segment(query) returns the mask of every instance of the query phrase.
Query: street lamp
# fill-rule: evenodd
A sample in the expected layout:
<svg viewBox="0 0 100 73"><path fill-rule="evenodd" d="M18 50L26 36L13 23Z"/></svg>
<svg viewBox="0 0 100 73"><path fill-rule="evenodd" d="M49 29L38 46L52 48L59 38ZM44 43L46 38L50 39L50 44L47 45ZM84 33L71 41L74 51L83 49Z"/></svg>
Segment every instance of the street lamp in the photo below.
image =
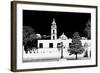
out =
<svg viewBox="0 0 100 73"><path fill-rule="evenodd" d="M63 57L63 42L61 42L61 60Z"/></svg>

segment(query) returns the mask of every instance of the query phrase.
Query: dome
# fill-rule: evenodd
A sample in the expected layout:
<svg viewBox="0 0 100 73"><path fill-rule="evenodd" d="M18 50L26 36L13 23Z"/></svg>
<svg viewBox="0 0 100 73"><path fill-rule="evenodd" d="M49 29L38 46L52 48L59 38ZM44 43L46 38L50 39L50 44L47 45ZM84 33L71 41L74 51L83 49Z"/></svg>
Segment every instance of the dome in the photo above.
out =
<svg viewBox="0 0 100 73"><path fill-rule="evenodd" d="M66 35L64 33L58 38L62 40L67 40L68 39Z"/></svg>

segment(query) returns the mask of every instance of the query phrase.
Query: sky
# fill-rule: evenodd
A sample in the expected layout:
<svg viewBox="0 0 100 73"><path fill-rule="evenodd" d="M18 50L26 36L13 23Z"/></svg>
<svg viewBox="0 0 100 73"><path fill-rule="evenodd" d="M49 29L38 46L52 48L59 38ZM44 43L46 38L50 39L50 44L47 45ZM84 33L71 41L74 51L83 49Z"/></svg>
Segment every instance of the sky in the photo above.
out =
<svg viewBox="0 0 100 73"><path fill-rule="evenodd" d="M55 20L57 27L57 36L59 37L64 31L65 35L69 38L72 38L74 32L79 32L79 34L81 37L85 37L86 35L84 31L86 27L86 23L89 22L87 21L91 19L91 14L89 13L77 13L73 12L75 13L69 12L59 12L43 11L39 11L27 10L23 10L23 26L30 26L34 29L36 33L38 33L42 35L50 35L51 33L51 25L54 17L55 19Z"/></svg>

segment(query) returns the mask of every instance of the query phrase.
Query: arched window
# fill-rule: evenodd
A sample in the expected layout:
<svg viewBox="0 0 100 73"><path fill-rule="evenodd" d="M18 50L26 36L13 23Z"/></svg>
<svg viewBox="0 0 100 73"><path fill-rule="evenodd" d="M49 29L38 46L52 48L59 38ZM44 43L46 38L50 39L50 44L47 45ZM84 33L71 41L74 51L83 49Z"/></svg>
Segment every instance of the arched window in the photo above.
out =
<svg viewBox="0 0 100 73"><path fill-rule="evenodd" d="M53 39L55 39L55 36L53 36Z"/></svg>

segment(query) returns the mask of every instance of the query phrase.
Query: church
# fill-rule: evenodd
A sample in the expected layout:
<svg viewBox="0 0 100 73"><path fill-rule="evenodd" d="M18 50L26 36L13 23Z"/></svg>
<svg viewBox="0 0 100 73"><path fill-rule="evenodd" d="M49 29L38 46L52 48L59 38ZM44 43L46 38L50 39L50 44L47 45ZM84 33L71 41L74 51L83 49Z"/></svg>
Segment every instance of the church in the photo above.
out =
<svg viewBox="0 0 100 73"><path fill-rule="evenodd" d="M57 26L54 18L51 24L51 32L50 39L42 39L38 40L37 45L38 49L42 49L40 50L44 49L47 50L45 49L50 50L56 50L56 52L58 48L58 50L61 49L62 44L63 46L63 51L65 49L66 52L69 47L69 43L72 43L72 39L67 38L67 37L64 33L64 31L61 36L58 37L57 34ZM91 40L83 39L81 39L81 40L83 47L85 47L85 49L84 53L79 56L83 56L82 57L84 56L86 51L88 52L88 57L90 57L91 51ZM69 56L68 51L66 54L68 58ZM85 46L86 43L88 44L88 47L86 47Z"/></svg>
<svg viewBox="0 0 100 73"><path fill-rule="evenodd" d="M63 42L64 48L70 47L68 45L70 42L71 44L71 39L68 39L66 35L63 33L62 34L59 38L57 35L57 26L54 18L51 25L51 38L50 36L51 39L46 40L40 39L42 40L38 40L38 48L41 49L41 48L45 49L52 48L53 49L58 48L61 43L62 42Z"/></svg>

